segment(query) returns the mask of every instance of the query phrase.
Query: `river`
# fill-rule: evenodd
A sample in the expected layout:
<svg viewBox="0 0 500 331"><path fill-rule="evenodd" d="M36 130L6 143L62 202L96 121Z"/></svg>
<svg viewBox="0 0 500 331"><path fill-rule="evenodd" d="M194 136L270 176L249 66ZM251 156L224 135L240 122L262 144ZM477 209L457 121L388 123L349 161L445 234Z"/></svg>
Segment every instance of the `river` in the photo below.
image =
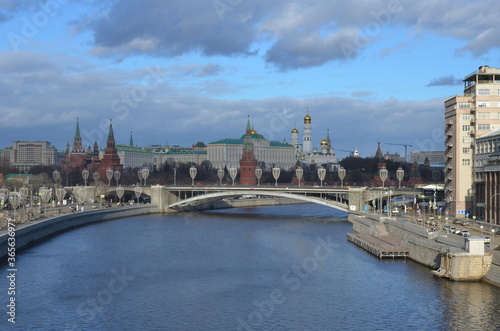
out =
<svg viewBox="0 0 500 331"><path fill-rule="evenodd" d="M7 303L8 274L6 265L1 266L3 318L0 322L0 329L37 330L410 330L500 330L500 288L478 282L454 282L434 277L429 269L409 260L379 260L346 240L346 235L352 228L344 213L327 207L306 204L298 205L234 209L208 212L133 217L104 222L72 230L18 253L16 264L16 324L7 322Z"/></svg>

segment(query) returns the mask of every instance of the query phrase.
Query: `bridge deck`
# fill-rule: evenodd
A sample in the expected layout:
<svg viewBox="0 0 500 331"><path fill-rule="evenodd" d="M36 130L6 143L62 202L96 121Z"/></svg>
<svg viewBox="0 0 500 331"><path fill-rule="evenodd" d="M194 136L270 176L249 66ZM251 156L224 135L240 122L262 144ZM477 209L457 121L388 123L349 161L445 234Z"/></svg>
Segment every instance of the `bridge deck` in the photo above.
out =
<svg viewBox="0 0 500 331"><path fill-rule="evenodd" d="M390 236L374 236L369 234L357 233L347 233L347 239L355 244L371 253L376 256L380 258L389 257L395 258L396 257L402 257L406 258L409 252L405 250L401 247L401 240L397 238Z"/></svg>

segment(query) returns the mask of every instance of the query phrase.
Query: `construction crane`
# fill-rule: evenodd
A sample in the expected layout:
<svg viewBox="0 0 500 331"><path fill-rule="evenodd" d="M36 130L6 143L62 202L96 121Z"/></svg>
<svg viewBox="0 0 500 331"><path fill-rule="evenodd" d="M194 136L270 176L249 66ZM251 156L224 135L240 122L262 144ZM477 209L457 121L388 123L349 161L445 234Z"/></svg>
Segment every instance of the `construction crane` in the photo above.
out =
<svg viewBox="0 0 500 331"><path fill-rule="evenodd" d="M405 150L405 161L408 162L407 153L407 148L409 147L413 147L413 146L409 144L393 143L385 143L383 144L394 145L404 146Z"/></svg>

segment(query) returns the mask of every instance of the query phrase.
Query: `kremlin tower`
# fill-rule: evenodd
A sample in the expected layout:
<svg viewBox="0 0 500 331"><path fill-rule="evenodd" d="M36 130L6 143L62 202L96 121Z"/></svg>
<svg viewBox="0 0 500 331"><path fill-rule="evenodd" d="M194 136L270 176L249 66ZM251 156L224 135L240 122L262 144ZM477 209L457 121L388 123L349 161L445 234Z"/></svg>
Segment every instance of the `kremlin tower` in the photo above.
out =
<svg viewBox="0 0 500 331"><path fill-rule="evenodd" d="M107 144L103 154L101 164L98 165L99 178L103 179L106 178L106 171L109 169L113 170L113 172L117 170L123 173L123 166L120 161L115 144L114 134L112 125L112 121L110 119L109 134L108 132Z"/></svg>
<svg viewBox="0 0 500 331"><path fill-rule="evenodd" d="M244 137L244 143L242 156L240 160L240 185L256 185L257 181L255 173L255 170L257 166L257 160L254 155L253 148L252 135L255 131L251 128L250 123L250 119L248 119L247 124L246 133Z"/></svg>
<svg viewBox="0 0 500 331"><path fill-rule="evenodd" d="M305 117L304 118L304 131L303 136L302 153L305 154L311 153L313 151L312 144L311 123L311 118L308 112L308 108L307 107L307 112Z"/></svg>

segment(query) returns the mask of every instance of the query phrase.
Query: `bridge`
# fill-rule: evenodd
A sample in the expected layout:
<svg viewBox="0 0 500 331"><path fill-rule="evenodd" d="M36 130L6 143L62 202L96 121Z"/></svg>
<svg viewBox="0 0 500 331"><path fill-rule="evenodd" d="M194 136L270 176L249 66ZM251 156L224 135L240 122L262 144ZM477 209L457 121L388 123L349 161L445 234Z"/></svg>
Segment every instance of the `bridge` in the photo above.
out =
<svg viewBox="0 0 500 331"><path fill-rule="evenodd" d="M164 186L157 185L153 186L122 186L125 195L134 196L135 191L140 191L140 194L151 198L151 203L157 206L159 212L177 212L198 209L215 202L238 197L273 197L286 198L307 203L315 203L348 212L364 210L365 206L375 201L376 206L385 206L389 199L399 196L413 196L418 192L405 189L354 187L344 188L321 186L323 187L297 186L219 186L215 185L195 186ZM74 192L79 190L81 195L83 190L86 199L96 195L97 189L91 185L86 187L67 187L66 190ZM116 186L101 187L100 194L115 196L117 190Z"/></svg>

